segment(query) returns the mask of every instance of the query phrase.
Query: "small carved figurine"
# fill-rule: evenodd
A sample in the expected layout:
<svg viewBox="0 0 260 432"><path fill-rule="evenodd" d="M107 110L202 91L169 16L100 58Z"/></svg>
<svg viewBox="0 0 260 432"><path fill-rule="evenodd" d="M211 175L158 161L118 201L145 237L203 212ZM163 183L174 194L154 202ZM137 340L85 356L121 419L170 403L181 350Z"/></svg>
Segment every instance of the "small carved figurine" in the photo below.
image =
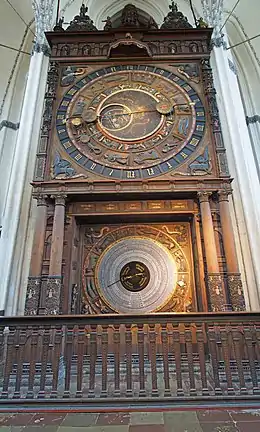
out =
<svg viewBox="0 0 260 432"><path fill-rule="evenodd" d="M198 20L197 25L198 28L208 28L208 24L204 21L202 17L201 16Z"/></svg>
<svg viewBox="0 0 260 432"><path fill-rule="evenodd" d="M53 30L54 31L58 32L59 31L64 31L63 26L64 21L64 17L61 17L58 21Z"/></svg>
<svg viewBox="0 0 260 432"><path fill-rule="evenodd" d="M110 16L107 16L106 20L101 21L105 23L104 30L107 31L111 29L112 29L112 21Z"/></svg>
<svg viewBox="0 0 260 432"><path fill-rule="evenodd" d="M88 7L85 6L85 4L81 4L83 5L80 7L80 17L85 17L85 16L88 11Z"/></svg>

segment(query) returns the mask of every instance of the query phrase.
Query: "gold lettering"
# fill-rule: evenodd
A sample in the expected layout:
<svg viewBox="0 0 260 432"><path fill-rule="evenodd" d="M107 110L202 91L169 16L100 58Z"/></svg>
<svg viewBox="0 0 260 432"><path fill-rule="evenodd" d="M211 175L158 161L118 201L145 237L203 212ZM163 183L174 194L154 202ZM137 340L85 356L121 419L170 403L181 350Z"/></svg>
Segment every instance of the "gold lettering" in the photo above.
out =
<svg viewBox="0 0 260 432"><path fill-rule="evenodd" d="M75 157L74 159L78 161L82 158L82 155L78 153Z"/></svg>
<svg viewBox="0 0 260 432"><path fill-rule="evenodd" d="M186 153L182 152L180 153L183 158L186 159L188 156Z"/></svg>
<svg viewBox="0 0 260 432"><path fill-rule="evenodd" d="M97 164L95 163L93 163L90 168L92 170L94 170Z"/></svg>
<svg viewBox="0 0 260 432"><path fill-rule="evenodd" d="M127 171L126 177L129 178L135 178L135 172L133 171Z"/></svg>
<svg viewBox="0 0 260 432"><path fill-rule="evenodd" d="M112 169L109 174L110 177L113 173L115 171Z"/></svg>
<svg viewBox="0 0 260 432"><path fill-rule="evenodd" d="M72 90L71 88L68 92L68 94L73 95L78 91L76 90L72 88Z"/></svg>
<svg viewBox="0 0 260 432"><path fill-rule="evenodd" d="M148 175L150 176L154 174L154 172L153 168L148 168L147 171Z"/></svg>
<svg viewBox="0 0 260 432"><path fill-rule="evenodd" d="M71 143L69 141L64 143L63 144L64 148L67 149L71 147Z"/></svg>
<svg viewBox="0 0 260 432"><path fill-rule="evenodd" d="M199 140L195 138L192 138L192 140L190 142L191 145L195 147L195 145L196 147L199 142Z"/></svg>

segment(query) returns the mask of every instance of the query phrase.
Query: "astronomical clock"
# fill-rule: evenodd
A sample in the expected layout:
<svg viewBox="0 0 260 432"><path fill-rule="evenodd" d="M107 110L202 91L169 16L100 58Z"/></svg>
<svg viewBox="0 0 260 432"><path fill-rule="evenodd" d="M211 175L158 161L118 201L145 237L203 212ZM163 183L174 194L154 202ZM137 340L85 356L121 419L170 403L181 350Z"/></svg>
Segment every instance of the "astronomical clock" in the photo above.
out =
<svg viewBox="0 0 260 432"><path fill-rule="evenodd" d="M67 153L69 161L82 172L108 179L119 180L156 178L163 175L176 172L187 159L192 160L199 151L204 153L201 145L205 140L206 118L205 109L197 86L187 81L181 73L182 69L174 66L149 64L123 64L95 69L89 66L88 71L63 93L56 115L56 127L59 144L57 149L62 149Z"/></svg>
<svg viewBox="0 0 260 432"><path fill-rule="evenodd" d="M84 313L91 314L115 313L130 314L223 310L223 304L237 304L241 301L239 272L234 265L234 259L225 259L233 248L223 246L222 227L220 217L220 200L225 207L231 188L209 60L212 30L205 27L192 28L173 1L169 12L159 30L157 23L132 5L125 6L121 17L107 18L104 30L97 30L84 5L65 30L61 20L47 36L51 49L51 59L47 82L42 129L33 184L35 197L38 201L38 215L26 304L26 314ZM224 223L229 221L225 211Z"/></svg>

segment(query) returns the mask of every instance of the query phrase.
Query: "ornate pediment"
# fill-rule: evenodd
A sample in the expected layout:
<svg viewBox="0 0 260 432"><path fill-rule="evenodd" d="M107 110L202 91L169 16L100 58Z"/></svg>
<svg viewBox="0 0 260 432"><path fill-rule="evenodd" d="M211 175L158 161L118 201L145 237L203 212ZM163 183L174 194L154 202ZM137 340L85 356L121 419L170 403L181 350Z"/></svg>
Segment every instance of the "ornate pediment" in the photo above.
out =
<svg viewBox="0 0 260 432"><path fill-rule="evenodd" d="M75 31L73 32L82 31L95 31L98 29L94 26L93 22L89 16L87 15L88 9L84 4L81 5L79 15L76 15L66 30L67 31Z"/></svg>
<svg viewBox="0 0 260 432"><path fill-rule="evenodd" d="M150 16L144 15L141 10L137 8L132 4L127 4L122 10L120 18L112 17L108 16L106 20L102 21L105 23L104 30L107 31L115 28L124 29L122 28L129 29L141 29L154 30L158 29L158 26L154 19Z"/></svg>
<svg viewBox="0 0 260 432"><path fill-rule="evenodd" d="M188 21L187 17L184 16L182 12L178 11L178 8L176 3L172 0L172 4L170 5L169 6L170 11L166 17L165 16L164 21L161 27L161 29L175 29L192 28L191 24Z"/></svg>

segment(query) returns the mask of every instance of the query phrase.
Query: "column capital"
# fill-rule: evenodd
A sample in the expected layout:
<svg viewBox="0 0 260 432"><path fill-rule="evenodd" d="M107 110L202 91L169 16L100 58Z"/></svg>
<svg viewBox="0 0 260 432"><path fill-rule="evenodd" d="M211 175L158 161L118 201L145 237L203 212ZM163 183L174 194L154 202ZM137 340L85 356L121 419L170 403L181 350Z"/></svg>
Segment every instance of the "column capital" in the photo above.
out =
<svg viewBox="0 0 260 432"><path fill-rule="evenodd" d="M218 198L219 202L223 202L224 201L229 202L229 196L231 193L231 191L225 190L219 190L218 193Z"/></svg>
<svg viewBox="0 0 260 432"><path fill-rule="evenodd" d="M57 194L55 195L51 195L51 198L55 200L55 206L59 205L60 206L65 206L66 202L67 196L66 194Z"/></svg>
<svg viewBox="0 0 260 432"><path fill-rule="evenodd" d="M48 195L44 194L40 194L36 196L37 202L37 207L43 206L47 206L48 205L47 201L48 197Z"/></svg>
<svg viewBox="0 0 260 432"><path fill-rule="evenodd" d="M209 198L212 194L212 192L205 191L201 191L197 193L198 198L200 203L204 202L208 202L209 200Z"/></svg>
<svg viewBox="0 0 260 432"><path fill-rule="evenodd" d="M55 0L32 0L32 6L34 13L35 17L36 35L34 47L34 52L43 52L45 56L50 54L50 49L45 36L45 32L51 30L52 28L54 12Z"/></svg>

